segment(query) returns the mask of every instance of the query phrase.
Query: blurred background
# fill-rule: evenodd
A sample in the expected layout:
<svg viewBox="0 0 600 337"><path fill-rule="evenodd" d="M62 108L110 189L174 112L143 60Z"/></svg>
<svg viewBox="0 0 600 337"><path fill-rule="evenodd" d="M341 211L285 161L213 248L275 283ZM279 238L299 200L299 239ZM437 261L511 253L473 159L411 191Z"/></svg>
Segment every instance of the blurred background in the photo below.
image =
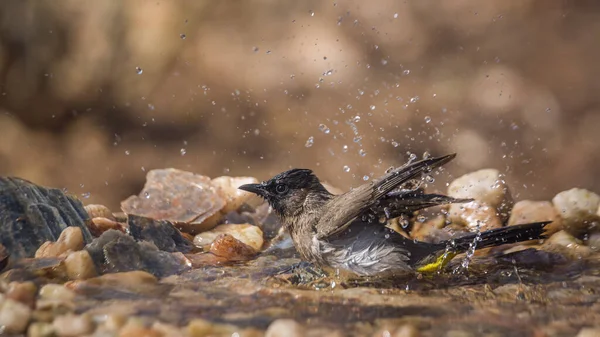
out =
<svg viewBox="0 0 600 337"><path fill-rule="evenodd" d="M61 1L3 0L0 4L0 174L23 177L40 184L68 189L87 203L102 203L117 210L120 201L142 189L148 169L173 167L208 175L248 175L263 179L294 166L310 168L333 185L346 190L407 161L411 153L421 157L425 151L435 155L458 151L459 156L434 183L441 191L452 178L480 168L496 168L504 173L516 199L547 199L566 188L583 187L600 193L600 135L600 43L600 3L592 0L507 0L323 1L171 1L161 0Z"/></svg>

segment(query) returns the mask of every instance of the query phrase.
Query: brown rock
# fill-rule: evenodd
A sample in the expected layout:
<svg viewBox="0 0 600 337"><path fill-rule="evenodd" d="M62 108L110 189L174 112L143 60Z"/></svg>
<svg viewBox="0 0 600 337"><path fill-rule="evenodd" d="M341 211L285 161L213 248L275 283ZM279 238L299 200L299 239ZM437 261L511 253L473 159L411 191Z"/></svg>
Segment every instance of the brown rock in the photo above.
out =
<svg viewBox="0 0 600 337"><path fill-rule="evenodd" d="M9 283L7 290L5 294L6 298L22 303L32 308L34 306L37 293L37 287L31 280L26 282L13 282Z"/></svg>
<svg viewBox="0 0 600 337"><path fill-rule="evenodd" d="M600 196L590 191L584 189L574 188L569 190L558 193L552 200L554 206L559 213L562 219L563 227L566 231L576 236L582 235L591 231L595 232L600 230L600 217L597 213L600 203Z"/></svg>
<svg viewBox="0 0 600 337"><path fill-rule="evenodd" d="M258 183L258 179L251 177L236 177L223 176L212 179L211 183L214 186L221 189L222 194L225 199L226 203L220 212L223 214L236 210L243 204L252 199L256 199L261 200L255 194L240 190L238 187L244 184Z"/></svg>
<svg viewBox="0 0 600 337"><path fill-rule="evenodd" d="M542 244L541 248L548 251L557 252L562 254L568 256L573 259L582 259L587 257L591 254L591 250L588 246L584 246L582 242L566 231L562 230L554 234L549 238Z"/></svg>
<svg viewBox="0 0 600 337"><path fill-rule="evenodd" d="M516 203L513 207L508 224L510 226L535 222L548 221L552 221L552 223L546 226L546 234L551 235L562 229L562 220L559 214L550 201L537 201L523 200Z"/></svg>
<svg viewBox="0 0 600 337"><path fill-rule="evenodd" d="M450 209L449 214L450 219L455 223L461 224L467 227L471 231L475 231L479 224L480 231L484 231L502 227L502 223L499 217L497 216L495 208L482 202L472 201L472 202L461 204L453 204Z"/></svg>
<svg viewBox="0 0 600 337"><path fill-rule="evenodd" d="M108 230L112 229L120 231L124 233L126 232L126 224L115 221L108 218L100 217L96 217L91 220L88 226L91 232L95 237L99 237L103 233Z"/></svg>
<svg viewBox="0 0 600 337"><path fill-rule="evenodd" d="M174 169L151 170L147 175L147 180L143 190L138 196L132 196L121 203L122 210L126 213L158 220L167 220L183 231L197 233L213 228L221 216L220 212L227 203L221 189L214 186L209 177Z"/></svg>
<svg viewBox="0 0 600 337"><path fill-rule="evenodd" d="M88 314L77 315L73 314L68 314L56 317L53 322L53 326L54 330L58 336L63 337L73 337L85 335L89 334L94 331L95 325L91 318Z"/></svg>
<svg viewBox="0 0 600 337"><path fill-rule="evenodd" d="M265 337L300 337L305 336L306 333L304 327L294 320L292 319L277 319L270 324L265 333Z"/></svg>
<svg viewBox="0 0 600 337"><path fill-rule="evenodd" d="M111 287L135 291L156 285L158 281L156 277L146 271L137 271L123 272L106 274L101 276L92 278L85 280L67 282L64 286L75 291L81 287L97 286L100 287Z"/></svg>
<svg viewBox="0 0 600 337"><path fill-rule="evenodd" d="M95 204L92 204L84 206L84 208L88 214L91 219L98 217L110 219L110 220L114 221L116 220L109 208L103 205Z"/></svg>
<svg viewBox="0 0 600 337"><path fill-rule="evenodd" d="M79 227L71 226L63 230L56 242L47 241L36 251L35 256L36 258L53 257L58 257L70 251L75 251L83 249L84 245L83 235Z"/></svg>
<svg viewBox="0 0 600 337"><path fill-rule="evenodd" d="M29 323L32 314L32 310L29 306L17 301L10 299L4 299L0 304L0 327L3 327L3 332L9 334L16 334L23 333Z"/></svg>
<svg viewBox="0 0 600 337"><path fill-rule="evenodd" d="M228 234L234 237L234 238L251 247L256 251L260 251L264 242L263 237L263 233L259 227L248 224L223 224L225 225L220 225L209 231L201 233L195 236L193 243L197 246L200 247L208 246L218 237L222 234Z"/></svg>
<svg viewBox="0 0 600 337"><path fill-rule="evenodd" d="M72 252L67 256L64 262L67 274L70 280L81 280L91 278L97 276L96 268L90 255L87 250L79 250L81 251Z"/></svg>
<svg viewBox="0 0 600 337"><path fill-rule="evenodd" d="M228 234L220 234L213 242L210 246L209 252L219 257L225 258L229 261L244 261L249 259L256 255L258 252L251 247L238 240L232 236Z"/></svg>

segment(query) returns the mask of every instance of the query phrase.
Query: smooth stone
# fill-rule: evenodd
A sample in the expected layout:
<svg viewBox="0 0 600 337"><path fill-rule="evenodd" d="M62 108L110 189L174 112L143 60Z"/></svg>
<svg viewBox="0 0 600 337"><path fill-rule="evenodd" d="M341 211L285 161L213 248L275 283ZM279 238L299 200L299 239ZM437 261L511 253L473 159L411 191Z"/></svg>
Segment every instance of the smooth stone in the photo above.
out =
<svg viewBox="0 0 600 337"><path fill-rule="evenodd" d="M258 183L258 179L251 177L239 177L221 176L211 180L212 185L219 188L221 191L226 203L224 207L221 209L221 213L225 214L229 212L237 210L241 206L249 201L249 200L257 198L255 194L238 189L239 186L252 183Z"/></svg>
<svg viewBox="0 0 600 337"><path fill-rule="evenodd" d="M3 327L3 332L8 334L12 333L17 334L25 331L29 323L32 313L32 311L30 307L20 302L9 299L4 299L0 305L0 327Z"/></svg>
<svg viewBox="0 0 600 337"><path fill-rule="evenodd" d="M96 268L92 259L88 251L84 250L80 250L69 254L64 261L65 266L67 275L71 280L81 280L91 278L97 276Z"/></svg>
<svg viewBox="0 0 600 337"><path fill-rule="evenodd" d="M79 315L71 314L67 314L56 317L53 322L53 326L55 331L58 336L63 337L74 337L79 336L86 335L94 331L95 325L90 315L86 314Z"/></svg>
<svg viewBox="0 0 600 337"><path fill-rule="evenodd" d="M577 236L589 232L593 229L596 231L600 230L600 217L597 213L600 203L600 198L597 194L587 190L578 188L575 188L558 193L552 200L553 204L563 220L563 225L565 230Z"/></svg>
<svg viewBox="0 0 600 337"><path fill-rule="evenodd" d="M68 227L63 230L56 242L47 241L36 251L35 256L37 258L58 257L70 251L77 251L83 249L84 243L83 235L81 229L77 227Z"/></svg>
<svg viewBox="0 0 600 337"><path fill-rule="evenodd" d="M545 227L547 235L551 235L563 229L562 226L562 220L556 209L554 207L552 203L548 201L539 201L523 200L518 202L514 205L509 219L508 226L531 223L534 222L553 221Z"/></svg>
<svg viewBox="0 0 600 337"><path fill-rule="evenodd" d="M275 319L268 327L265 333L265 337L301 337L306 335L305 328L293 319Z"/></svg>
<svg viewBox="0 0 600 337"><path fill-rule="evenodd" d="M194 244L199 247L209 246L220 234L228 234L247 245L251 247L256 251L260 251L264 242L262 230L259 227L248 224L223 224L225 225L220 225L209 231L196 235L194 239Z"/></svg>

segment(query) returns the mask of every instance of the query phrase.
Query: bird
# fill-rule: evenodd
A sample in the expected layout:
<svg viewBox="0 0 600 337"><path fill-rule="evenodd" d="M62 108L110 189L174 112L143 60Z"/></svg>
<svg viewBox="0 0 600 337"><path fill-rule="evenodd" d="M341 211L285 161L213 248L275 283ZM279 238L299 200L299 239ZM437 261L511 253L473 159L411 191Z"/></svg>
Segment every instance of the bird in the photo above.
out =
<svg viewBox="0 0 600 337"><path fill-rule="evenodd" d="M471 250L536 239L545 239L544 228L550 221L538 222L497 228L436 243L423 242L408 238L381 223L380 218L388 219L429 207L449 203L468 202L473 199L459 199L437 194L427 194L411 185L423 179L433 170L438 168L455 158L456 153L439 157L432 157L408 163L389 171L380 178L371 181L340 195L331 194L322 184L312 170L296 168L281 173L261 183L240 185L239 189L256 194L266 200L290 235L302 260L320 267L349 272L361 276L393 275L413 272L428 273L440 270L456 255Z"/></svg>

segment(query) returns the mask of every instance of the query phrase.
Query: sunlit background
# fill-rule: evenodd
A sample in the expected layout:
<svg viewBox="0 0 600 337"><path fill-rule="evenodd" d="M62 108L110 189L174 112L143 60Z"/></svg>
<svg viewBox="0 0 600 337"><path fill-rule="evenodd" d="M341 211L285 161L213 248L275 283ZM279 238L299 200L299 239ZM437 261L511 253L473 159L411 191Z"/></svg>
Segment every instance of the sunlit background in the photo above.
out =
<svg viewBox="0 0 600 337"><path fill-rule="evenodd" d="M311 168L324 179L343 189L358 185L407 160L412 153L420 157L426 152L437 155L458 151L459 156L434 183L441 191L452 178L480 168L496 168L503 172L517 199L547 199L565 188L584 187L600 193L600 43L600 4L596 1L499 0L337 1L171 1L160 0L92 1L0 1L0 174L24 177L40 184L68 189L88 203L102 203L117 209L120 200L140 191L149 169L174 167L212 176L248 175L263 179L291 167Z"/></svg>

